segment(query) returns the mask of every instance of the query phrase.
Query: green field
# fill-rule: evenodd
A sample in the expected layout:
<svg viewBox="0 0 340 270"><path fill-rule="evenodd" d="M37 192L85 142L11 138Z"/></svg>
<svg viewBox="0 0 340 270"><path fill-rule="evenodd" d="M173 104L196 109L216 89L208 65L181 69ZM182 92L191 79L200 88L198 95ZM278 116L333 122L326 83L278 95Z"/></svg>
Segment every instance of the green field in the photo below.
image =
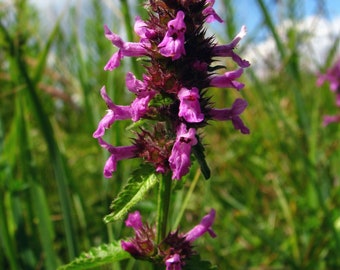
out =
<svg viewBox="0 0 340 270"><path fill-rule="evenodd" d="M0 2L0 269L54 269L70 261L92 247L131 236L131 229L125 227L123 220L105 224L103 218L110 212L109 205L127 181L131 172L139 166L140 160L125 160L118 163L118 168L111 179L104 179L102 171L107 155L91 136L107 107L98 93L103 84L116 104L130 104L132 97L125 89L125 73L130 70L139 75L144 72L137 59L123 59L121 67L111 72L104 71L103 67L116 49L104 38L103 25L108 24L112 30L123 35L126 40L136 40L133 30L133 14L147 15L140 2L130 5L124 0L111 2L114 13L101 1L92 0L86 16L77 7L66 10L48 28L41 13L24 0ZM194 243L202 258L223 269L279 270L288 269L340 269L340 134L339 123L322 127L323 115L338 113L334 97L327 84L316 87L316 69L323 73L337 58L340 36L339 31L329 38L329 48L322 63L315 60L313 54L306 55L302 49L310 46L316 32L300 33L296 23L286 29L277 29L273 20L278 9L282 12L282 21L289 19L297 23L303 16L303 4L299 1L281 1L279 5L272 4L270 9L260 0L256 0L263 21L241 41L238 52L243 58L250 48L256 48L257 32L264 31L274 40L275 57L262 51L258 57L265 65L253 65L246 69L241 79L246 85L240 93L230 89L208 89L217 107L230 107L235 97L244 97L249 104L242 118L251 131L247 136L235 130L230 122L212 123L202 131L206 153L206 158L211 170L211 179L205 181L196 162L182 182L184 188L173 191L170 214L170 224L188 232L213 206L218 214L213 227L218 237L213 239L206 235ZM226 22L216 30L210 25L209 32L217 31L216 40L222 44L228 43L238 32L242 24L235 10L238 1L217 0L219 13ZM119 121L111 129L108 137L113 145L129 145L134 134L128 131L131 121ZM135 206L150 224L156 219L156 190L151 190L146 198ZM149 263L130 259L93 269L153 269ZM315 70L306 69L306 63L315 63ZM247 16L247 10L240 17Z"/></svg>

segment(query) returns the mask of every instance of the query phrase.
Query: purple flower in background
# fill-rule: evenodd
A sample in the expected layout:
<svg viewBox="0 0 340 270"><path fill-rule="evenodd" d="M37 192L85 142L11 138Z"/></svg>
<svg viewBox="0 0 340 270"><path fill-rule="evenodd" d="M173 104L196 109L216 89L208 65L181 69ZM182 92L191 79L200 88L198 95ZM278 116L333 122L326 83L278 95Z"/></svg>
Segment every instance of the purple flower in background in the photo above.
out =
<svg viewBox="0 0 340 270"><path fill-rule="evenodd" d="M160 52L163 56L168 57L172 57L172 60L178 60L181 56L186 54L184 46L186 26L184 20L185 15L183 11L178 11L175 19L169 21L168 25L168 29L164 37L164 38L158 46L160 48Z"/></svg>
<svg viewBox="0 0 340 270"><path fill-rule="evenodd" d="M180 101L179 112L178 116L184 118L187 122L191 123L195 123L202 122L204 119L204 115L205 114L201 113L201 108L199 102L199 98L200 98L198 89L196 88L189 89L182 87L178 94L178 97Z"/></svg>
<svg viewBox="0 0 340 270"><path fill-rule="evenodd" d="M329 82L330 86L330 90L335 93L335 103L337 107L340 107L340 58L339 58L332 67L327 70L325 74L319 74L318 77L317 82L317 86L321 86L323 84L327 81ZM324 116L323 121L323 126L327 126L331 123L339 123L340 121L340 114L332 116L328 115Z"/></svg>
<svg viewBox="0 0 340 270"><path fill-rule="evenodd" d="M340 58L339 58L332 67L327 70L325 74L319 74L318 77L317 81L317 85L320 86L327 81L328 81L330 85L330 89L334 92L340 92Z"/></svg>
<svg viewBox="0 0 340 270"><path fill-rule="evenodd" d="M173 173L172 178L179 180L184 175L188 173L191 162L190 160L191 148L193 145L197 144L196 134L196 130L194 128L190 128L187 131L186 125L181 123L177 130L177 136L169 160L170 167Z"/></svg>
<svg viewBox="0 0 340 270"><path fill-rule="evenodd" d="M334 116L329 115L325 115L323 119L323 126L326 126L332 123L340 123L340 115L332 115Z"/></svg>
<svg viewBox="0 0 340 270"><path fill-rule="evenodd" d="M211 118L214 120L220 121L224 121L231 120L236 130L240 130L243 134L248 134L250 133L249 129L245 126L239 115L244 111L248 104L244 99L236 99L233 104L232 108L220 109L211 109L209 113Z"/></svg>

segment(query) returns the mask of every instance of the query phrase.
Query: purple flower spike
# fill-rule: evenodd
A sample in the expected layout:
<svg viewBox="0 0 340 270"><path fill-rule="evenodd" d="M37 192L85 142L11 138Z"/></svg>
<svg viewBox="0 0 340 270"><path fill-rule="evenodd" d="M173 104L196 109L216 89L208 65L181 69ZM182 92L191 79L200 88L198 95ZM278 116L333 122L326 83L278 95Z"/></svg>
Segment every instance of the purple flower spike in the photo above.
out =
<svg viewBox="0 0 340 270"><path fill-rule="evenodd" d="M112 42L112 44L119 48L119 51L113 55L104 68L104 70L112 70L118 67L120 64L121 59L126 56L130 57L134 57L145 56L147 53L147 48L149 44L144 42L142 43L129 42L125 42L116 34L110 31L110 30L106 25L104 26L105 34L106 38Z"/></svg>
<svg viewBox="0 0 340 270"><path fill-rule="evenodd" d="M206 16L206 22L209 23L216 21L220 22L220 23L224 22L222 18L218 15L217 14L213 8L213 6L215 2L215 0L206 0L207 6L203 11L202 13Z"/></svg>
<svg viewBox="0 0 340 270"><path fill-rule="evenodd" d="M138 123L131 126L133 134L132 142L138 150L134 154L140 158L146 163L151 164L156 172L162 174L172 173L172 179L178 180L188 173L191 165L191 150L195 150L195 154L201 166L204 177L208 179L210 175L210 171L205 161L204 148L196 145L200 140L199 129L203 128L208 124L208 120L231 120L235 128L246 134L250 132L241 120L240 115L246 107L246 102L240 100L235 102L231 108L221 110L213 109L212 101L213 96L209 95L208 87L232 88L239 90L245 87L239 78L243 72L250 64L234 52L241 40L246 34L246 26L242 27L240 31L229 44L217 45L214 35L207 36L205 24L214 21L223 22L222 18L216 12L214 8L215 0L167 0L157 1L147 0L148 19L135 16L134 30L139 40L135 42L129 42L113 32L105 24L104 29L106 38L117 48L105 66L104 70L112 70L120 66L122 59L126 57L144 57L140 63L145 70L144 74L138 78L131 72L127 73L125 81L127 89L136 96L128 106L119 106L114 104L103 88L102 95L108 107L106 115L101 119L93 136L98 139L102 139L107 129L111 127L116 120L128 119ZM112 153L105 166L105 176L110 176L116 167L118 152L118 148L110 147L100 142ZM232 71L222 63L215 65L218 57L227 57L238 67ZM173 257L176 252L168 253L165 260ZM181 257L179 263L182 267L186 257Z"/></svg>
<svg viewBox="0 0 340 270"><path fill-rule="evenodd" d="M123 106L115 105L109 97L106 92L106 91L105 87L102 87L101 91L101 95L108 107L107 113L101 120L98 125L97 130L93 133L93 137L96 138L102 137L104 134L106 129L110 128L111 125L117 120L121 120L130 119L131 115L130 106Z"/></svg>
<svg viewBox="0 0 340 270"><path fill-rule="evenodd" d="M231 120L236 130L240 130L243 134L248 134L250 133L249 129L245 126L239 115L244 111L248 104L245 100L241 99L236 99L233 104L232 108L222 109L211 109L209 113L213 120L222 121L224 121Z"/></svg>
<svg viewBox="0 0 340 270"><path fill-rule="evenodd" d="M120 160L132 158L137 157L136 153L137 153L138 149L137 146L133 145L129 146L123 146L115 147L105 141L100 137L99 136L98 141L100 146L107 150L111 153L111 155L106 162L105 166L104 167L104 175L107 179L108 178L112 177L112 173L116 170L117 166L117 162Z"/></svg>
<svg viewBox="0 0 340 270"><path fill-rule="evenodd" d="M234 50L240 41L246 34L246 27L242 26L240 31L234 39L233 39L231 43L224 45L218 45L213 48L213 54L216 56L227 57L231 57L240 67L245 68L250 66L250 63L246 60L241 59L233 50Z"/></svg>
<svg viewBox="0 0 340 270"><path fill-rule="evenodd" d="M242 89L244 86L244 84L237 81L235 80L238 78L242 75L243 71L243 70L241 67L240 69L224 73L224 75L219 75L212 77L210 82L210 86L213 86L221 88L234 88L238 90Z"/></svg>
<svg viewBox="0 0 340 270"><path fill-rule="evenodd" d="M186 54L184 46L186 26L184 20L185 15L183 11L178 11L175 19L168 21L168 29L162 41L158 46L160 54L166 57L172 57L172 60L178 60L181 56Z"/></svg>
<svg viewBox="0 0 340 270"><path fill-rule="evenodd" d="M181 264L182 266L181 259L180 255L176 253L177 254L174 254L167 259L166 260L165 262L166 266L166 270L180 270L182 269Z"/></svg>
<svg viewBox="0 0 340 270"><path fill-rule="evenodd" d="M189 89L182 87L178 94L178 98L180 99L179 113L178 116L184 118L187 122L192 123L198 123L203 121L204 119L204 115L201 111L200 103L199 102L199 98L200 98L198 89L194 87L191 89Z"/></svg>
<svg viewBox="0 0 340 270"><path fill-rule="evenodd" d="M203 217L200 223L200 224L197 225L185 235L185 239L190 242L192 242L202 235L206 232L208 232L209 233L211 237L215 238L217 236L216 235L212 229L213 228L211 228L215 218L216 211L214 209L210 209L212 210L207 215Z"/></svg>
<svg viewBox="0 0 340 270"><path fill-rule="evenodd" d="M197 144L197 140L195 136L197 131L193 128L187 129L185 124L181 123L177 130L177 137L172 150L169 160L170 167L173 173L172 178L179 180L183 176L188 173L189 169L191 163L190 162L191 146Z"/></svg>

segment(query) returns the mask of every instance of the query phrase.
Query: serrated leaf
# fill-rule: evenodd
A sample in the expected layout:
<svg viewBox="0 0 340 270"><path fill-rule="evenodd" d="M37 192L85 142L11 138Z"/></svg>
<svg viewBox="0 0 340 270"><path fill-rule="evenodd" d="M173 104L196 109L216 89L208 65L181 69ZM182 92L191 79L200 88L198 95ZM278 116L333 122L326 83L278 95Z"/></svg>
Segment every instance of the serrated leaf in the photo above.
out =
<svg viewBox="0 0 340 270"><path fill-rule="evenodd" d="M100 246L91 248L88 252L85 252L68 264L59 267L58 270L69 270L84 269L88 269L101 266L107 264L120 261L126 259L131 258L130 254L121 248L120 242L115 242L108 244L104 244Z"/></svg>
<svg viewBox="0 0 340 270"><path fill-rule="evenodd" d="M199 255L194 255L188 260L183 268L183 270L218 270L217 266L212 265L209 261L202 261Z"/></svg>
<svg viewBox="0 0 340 270"><path fill-rule="evenodd" d="M123 218L129 211L134 205L144 198L144 196L148 191L151 188L158 182L158 178L153 167L149 165L144 164L138 169L134 171L128 182L121 192L118 194L117 198L113 201L111 205L112 213L104 217L104 221L107 223Z"/></svg>
<svg viewBox="0 0 340 270"><path fill-rule="evenodd" d="M192 151L200 166L201 171L206 180L208 180L209 179L211 174L210 169L205 159L204 148L204 147L198 137L197 138L198 143L192 147Z"/></svg>

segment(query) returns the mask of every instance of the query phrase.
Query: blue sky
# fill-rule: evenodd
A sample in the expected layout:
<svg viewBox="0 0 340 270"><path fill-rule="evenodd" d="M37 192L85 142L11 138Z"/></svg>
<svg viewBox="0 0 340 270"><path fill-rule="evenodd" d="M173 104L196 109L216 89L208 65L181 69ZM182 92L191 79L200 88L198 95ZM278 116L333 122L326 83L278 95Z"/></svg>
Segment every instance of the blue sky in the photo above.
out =
<svg viewBox="0 0 340 270"><path fill-rule="evenodd" d="M258 26L260 22L261 18L261 14L256 0L234 0L234 6L236 10L237 14L237 20L240 25L243 24L247 25L248 29L251 30ZM320 11L318 4L319 2L323 2L324 11L327 18L331 19L337 16L340 16L340 0L298 0L297 3L300 8L297 12L304 15L308 16ZM90 1L86 0L31 0L29 1L44 9L51 11L61 10L66 6L71 3L77 4L83 6ZM278 16L280 12L275 3L281 1L269 0L264 0L268 8L273 11L274 18ZM112 4L119 7L119 0L97 0L102 2L107 5ZM215 6L218 10L219 0L216 0ZM133 4L134 0L133 0L128 1ZM223 13L219 15L223 17ZM286 0L281 2L287 2Z"/></svg>
<svg viewBox="0 0 340 270"><path fill-rule="evenodd" d="M340 0L297 0L297 4L298 8L296 12L302 19L294 26L302 28L301 31L307 31L312 33L313 37L308 44L309 55L313 55L317 62L321 64L334 39L334 35L340 35ZM247 25L248 34L244 39L255 42L247 48L253 48L253 51L247 50L247 55L253 63L260 62L260 57L259 53L264 52L264 58L272 53L275 55L275 48L273 40L266 29L261 26L262 15L258 6L257 0L229 0L233 1L236 12L236 23L239 28L243 25ZM40 14L45 17L47 28L50 24L46 21L54 21L53 17L57 17L58 11L67 9L71 3L76 4L78 8L83 8L89 4L90 0L28 0L32 3L34 3L44 11ZM284 29L287 25L281 18L287 17L282 15L282 11L276 3L285 2L289 0L262 0L264 1L272 16L276 21L278 29ZM98 0L107 7L107 11L113 14L113 16L119 16L119 0ZM221 2L216 0L215 6L216 12L224 18L226 14L221 14L220 9ZM224 24L214 23L213 27L217 33ZM324 17L318 17L318 19L311 22L310 17L321 13ZM318 3L324 3L321 9L318 5ZM132 6L135 0L129 0ZM248 43L242 40L241 45ZM81 13L86 17L86 12ZM108 21L102 23L111 23Z"/></svg>
<svg viewBox="0 0 340 270"><path fill-rule="evenodd" d="M237 14L237 21L240 25L245 24L247 27L249 33L252 33L261 23L262 16L256 0L235 0L235 7ZM299 0L297 5L301 8L297 11L302 17L302 15L306 17L320 13L320 9L318 6L318 2L324 2L323 8L324 8L323 12L326 18L330 20L340 16L340 0ZM276 1L272 0L264 0L269 10L272 10L272 15L274 19L278 18L280 12L277 7ZM215 2L218 3L218 0Z"/></svg>

